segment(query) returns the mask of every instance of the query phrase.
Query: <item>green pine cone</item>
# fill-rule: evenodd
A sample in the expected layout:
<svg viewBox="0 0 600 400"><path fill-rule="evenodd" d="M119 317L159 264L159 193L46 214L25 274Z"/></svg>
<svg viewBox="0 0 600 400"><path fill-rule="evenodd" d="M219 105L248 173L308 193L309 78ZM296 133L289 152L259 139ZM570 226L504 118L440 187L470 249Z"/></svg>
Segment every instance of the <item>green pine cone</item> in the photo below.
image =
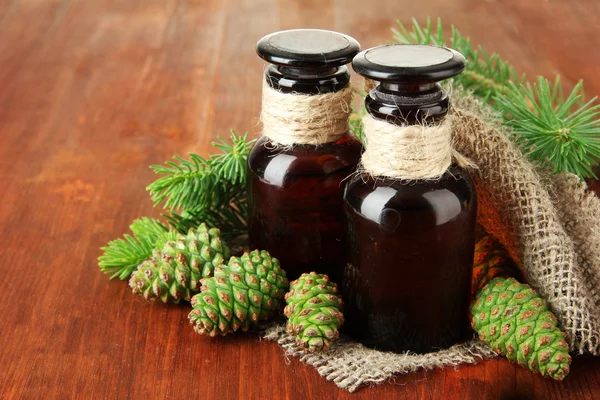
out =
<svg viewBox="0 0 600 400"><path fill-rule="evenodd" d="M556 317L548 310L545 302L530 286L520 283L512 278L495 278L488 283L476 296L475 302L471 305L472 327L478 334L480 339L486 343L497 353L533 371L560 381L569 373L571 358L568 353L569 347L566 341L566 335L558 328Z"/></svg>
<svg viewBox="0 0 600 400"><path fill-rule="evenodd" d="M230 249L221 239L220 231L216 228L209 228L204 222L195 230L191 228L187 235L177 234L177 239L167 241L161 250L155 250L152 257L139 265L137 270L133 272L129 283L134 293L141 294L147 299L160 298L165 304L170 300L174 303L179 303L180 300L190 301L191 296L199 292L201 287L200 279L212 276L215 268L223 263L230 255Z"/></svg>
<svg viewBox="0 0 600 400"><path fill-rule="evenodd" d="M290 334L296 336L296 343L311 352L326 352L330 347L331 343L339 340L339 329L343 322L343 315L341 311L343 304L342 299L338 294L337 285L329 281L329 276L312 272L303 274L290 284L290 292L285 295L287 305L284 310L284 314L288 317L287 330Z"/></svg>
<svg viewBox="0 0 600 400"><path fill-rule="evenodd" d="M188 316L197 333L211 336L224 335L234 332L240 329L244 331L260 322L280 313L285 292L289 284L284 270L280 268L279 261L266 251L255 250L240 257L232 257L227 265L216 268L214 277L203 279L201 292L192 298L192 310Z"/></svg>

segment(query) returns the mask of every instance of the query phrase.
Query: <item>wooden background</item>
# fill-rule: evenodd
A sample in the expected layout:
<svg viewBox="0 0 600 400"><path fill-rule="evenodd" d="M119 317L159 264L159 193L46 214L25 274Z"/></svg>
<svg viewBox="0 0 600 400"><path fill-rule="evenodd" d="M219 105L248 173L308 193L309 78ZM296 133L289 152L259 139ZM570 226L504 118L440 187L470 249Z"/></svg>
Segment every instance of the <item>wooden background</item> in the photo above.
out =
<svg viewBox="0 0 600 400"><path fill-rule="evenodd" d="M0 398L9 398L259 398L350 398L349 394L320 378L315 370L285 356L277 344L260 342L256 336L240 336L214 340L198 336L187 324L187 307L150 304L131 294L125 282L111 281L98 270L99 247L125 232L130 221L141 215L158 215L143 188L155 178L147 166L190 151L205 154L216 135L226 136L230 128L257 134L263 64L253 51L259 37L276 30L300 27L328 28L354 35L366 48L391 39L389 28L397 17L406 22L412 17L440 16L481 44L511 60L520 72L550 76L560 73L569 87L582 77L590 95L600 94L600 3L595 0L578 1L408 0L379 1L303 0L198 0L194 1L122 0L0 0L0 363ZM575 359L571 375L562 383L552 383L499 359L478 365L402 376L378 388L361 390L352 398L600 399L600 359Z"/></svg>

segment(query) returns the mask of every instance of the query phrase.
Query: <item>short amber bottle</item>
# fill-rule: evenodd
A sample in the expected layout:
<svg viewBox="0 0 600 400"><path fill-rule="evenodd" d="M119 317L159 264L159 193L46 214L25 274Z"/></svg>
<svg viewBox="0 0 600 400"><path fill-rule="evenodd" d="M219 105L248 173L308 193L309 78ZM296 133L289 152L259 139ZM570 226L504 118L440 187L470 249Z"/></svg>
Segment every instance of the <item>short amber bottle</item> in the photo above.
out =
<svg viewBox="0 0 600 400"><path fill-rule="evenodd" d="M333 281L341 282L344 267L342 181L353 173L359 160L362 149L361 143L347 132L334 141L317 145L297 144L290 146L281 146L264 136L257 141L249 156L249 239L252 248L266 249L279 259L289 278L295 279L305 272L315 271L328 274ZM260 57L271 63L266 70L264 78L270 87L284 93L293 94L315 95L339 91L349 86L350 76L346 66L359 51L359 44L348 36L333 32L318 30L293 30L280 32L265 37L258 42L257 51Z"/></svg>
<svg viewBox="0 0 600 400"><path fill-rule="evenodd" d="M476 198L474 185L464 170L453 164L444 175L436 179L410 181L371 176L366 172L348 181L344 196L348 246L347 250L348 262L343 286L345 305L346 331L369 347L399 352L408 351L422 353L448 347L470 335L468 315L474 244L474 229L476 217ZM366 96L365 105L372 117L397 125L416 124L437 125L449 111L449 95L435 82L459 74L464 68L465 58L454 50L428 46L394 45L375 48L359 53L352 63L357 73L381 83Z"/></svg>

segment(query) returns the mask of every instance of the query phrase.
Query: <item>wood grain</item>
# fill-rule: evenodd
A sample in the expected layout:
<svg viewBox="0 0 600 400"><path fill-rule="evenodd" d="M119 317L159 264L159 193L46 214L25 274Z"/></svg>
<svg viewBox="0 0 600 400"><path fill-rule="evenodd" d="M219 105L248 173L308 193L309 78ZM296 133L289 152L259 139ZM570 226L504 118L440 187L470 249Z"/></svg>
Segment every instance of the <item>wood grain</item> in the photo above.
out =
<svg viewBox="0 0 600 400"><path fill-rule="evenodd" d="M267 32L296 27L332 28L355 36L366 48L391 39L389 28L397 17L407 23L412 16L438 15L486 47L510 59L521 73L561 74L570 86L583 77L589 95L600 95L600 31L600 3L590 0L573 2L444 0L425 1L244 0L134 1L98 0L0 0L0 223L0 294L0 345L0 398L209 398L344 399L352 396L320 378L315 370L292 359L287 361L277 344L261 342L257 336L241 335L214 340L197 336L187 324L187 307L150 304L131 294L125 282L111 281L98 270L99 247L125 232L131 219L144 215L158 216L143 188L155 178L147 166L190 151L206 154L214 137L227 135L229 129L256 134L260 103L260 81L264 65L254 53L255 42ZM579 358L574 361L571 375L562 384L544 380L503 360L491 360L478 365L399 376L392 382L373 389L364 388L351 398L593 399L600 394L600 359Z"/></svg>

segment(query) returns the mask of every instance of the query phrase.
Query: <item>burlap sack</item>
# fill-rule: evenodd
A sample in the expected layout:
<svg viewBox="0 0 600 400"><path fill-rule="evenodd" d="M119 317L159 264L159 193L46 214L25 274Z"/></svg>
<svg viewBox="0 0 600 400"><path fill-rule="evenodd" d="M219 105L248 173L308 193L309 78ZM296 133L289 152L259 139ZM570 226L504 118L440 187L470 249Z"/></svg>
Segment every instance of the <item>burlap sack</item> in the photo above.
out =
<svg viewBox="0 0 600 400"><path fill-rule="evenodd" d="M454 95L453 122L455 148L479 167L471 170L477 189L479 209L478 218L480 223L503 243L523 271L527 280L547 301L551 310L557 315L562 329L567 333L572 352L600 355L600 299L597 289L600 285L600 200L574 177L565 174L554 176L535 169L507 137L505 130L491 110L473 97L457 91ZM381 383L396 374L476 362L495 355L487 346L476 340L454 346L449 349L424 355L387 353L365 348L360 344L343 338L326 354L308 354L301 350L281 326L272 326L267 330L266 339L275 340L285 349L286 354L297 357L316 368L320 375L335 382L338 387L353 391L361 385Z"/></svg>
<svg viewBox="0 0 600 400"><path fill-rule="evenodd" d="M598 297L596 291L598 275L594 273L594 260L588 260L588 256L597 252L598 242L583 242L581 235L569 236L579 228L566 228L562 222L582 221L587 219L581 214L586 205L581 203L587 196L578 196L571 191L578 186L560 187L569 192L561 195L561 200L553 202L550 193L558 194L551 185L545 185L533 166L508 138L504 130L490 110L472 96L454 95L454 137L456 149L474 161L479 168L471 174L476 183L478 198L478 219L488 232L498 238L507 248L524 273L528 283L546 299L551 309L557 316L563 329L568 335L571 350L577 353L589 352L596 355L600 353L600 309L596 304ZM555 204L563 204L560 213ZM596 229L600 221L595 219ZM568 211L571 202L573 209ZM562 182L560 178L553 182Z"/></svg>

